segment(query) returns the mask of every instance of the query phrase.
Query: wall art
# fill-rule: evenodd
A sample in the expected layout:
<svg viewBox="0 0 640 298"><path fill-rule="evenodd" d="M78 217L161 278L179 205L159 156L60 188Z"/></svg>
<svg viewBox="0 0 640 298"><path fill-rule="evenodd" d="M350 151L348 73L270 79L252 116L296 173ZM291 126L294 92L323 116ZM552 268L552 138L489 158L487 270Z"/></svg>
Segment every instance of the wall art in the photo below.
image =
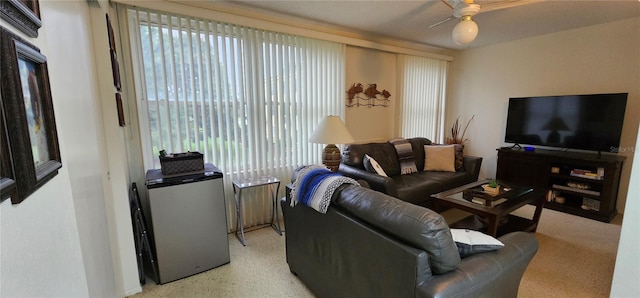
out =
<svg viewBox="0 0 640 298"><path fill-rule="evenodd" d="M2 87L2 101L8 138L8 145L10 149L16 184L16 195L10 197L13 204L19 203L56 175L61 166L61 161L54 114L50 89L46 57L40 53L39 49L23 40L4 28L0 27L0 49L2 54L0 68Z"/></svg>
<svg viewBox="0 0 640 298"><path fill-rule="evenodd" d="M377 90L377 84L369 84L366 90L361 83L354 83L347 92L347 100L346 107L358 107L362 106L367 107L373 107L377 106L388 107L389 105L391 95L389 91L386 90L380 91Z"/></svg>
<svg viewBox="0 0 640 298"><path fill-rule="evenodd" d="M40 17L39 0L2 0L0 3L0 17L4 19L30 37L38 37L38 30L42 25Z"/></svg>
<svg viewBox="0 0 640 298"><path fill-rule="evenodd" d="M14 171L8 139L4 114L3 101L0 93L0 203L11 196L15 196L16 185Z"/></svg>
<svg viewBox="0 0 640 298"><path fill-rule="evenodd" d="M114 31L108 14L106 14L106 22L109 45L109 48L111 61L113 78L114 86L117 91L121 91L121 83L119 67L117 56Z"/></svg>
<svg viewBox="0 0 640 298"><path fill-rule="evenodd" d="M123 106L121 95L119 92L117 93L115 93L116 101L117 112L118 116L118 120L119 126L123 127L126 125L125 120Z"/></svg>

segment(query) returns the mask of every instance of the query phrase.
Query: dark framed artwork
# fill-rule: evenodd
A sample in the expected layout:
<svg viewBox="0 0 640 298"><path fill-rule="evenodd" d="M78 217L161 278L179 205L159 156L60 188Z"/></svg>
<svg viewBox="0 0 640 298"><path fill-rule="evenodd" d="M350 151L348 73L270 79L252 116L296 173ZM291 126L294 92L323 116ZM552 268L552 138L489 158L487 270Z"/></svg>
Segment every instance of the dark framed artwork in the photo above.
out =
<svg viewBox="0 0 640 298"><path fill-rule="evenodd" d="M61 161L54 114L50 90L46 57L40 53L39 49L23 40L4 28L0 27L0 49L2 54L0 71L2 78L2 96L6 127L17 189L16 195L11 197L12 203L19 203L56 175L61 166Z"/></svg>
<svg viewBox="0 0 640 298"><path fill-rule="evenodd" d="M109 43L109 49L111 50L115 50L116 47L115 42L115 36L113 28L111 24L110 18L108 14L105 14L106 16L107 31L108 35Z"/></svg>
<svg viewBox="0 0 640 298"><path fill-rule="evenodd" d="M38 37L38 30L42 25L40 16L39 1L37 0L0 0L0 16L30 37Z"/></svg>
<svg viewBox="0 0 640 298"><path fill-rule="evenodd" d="M117 90L117 91L121 91L121 81L120 77L119 66L117 56L114 31L108 14L106 14L106 23L108 36L110 56L111 60L113 78L114 86Z"/></svg>
<svg viewBox="0 0 640 298"><path fill-rule="evenodd" d="M112 72L113 76L114 86L117 90L117 91L121 91L121 83L120 79L119 66L117 58L117 55L115 50L110 50L111 61L112 67Z"/></svg>
<svg viewBox="0 0 640 298"><path fill-rule="evenodd" d="M126 125L124 115L123 105L121 95L118 91L118 93L115 93L117 110L118 116L118 120L119 126L123 127Z"/></svg>
<svg viewBox="0 0 640 298"><path fill-rule="evenodd" d="M1 93L0 96L0 203L9 197L15 196L16 186L16 182L14 178L14 171L6 127L6 123L4 115L3 103Z"/></svg>

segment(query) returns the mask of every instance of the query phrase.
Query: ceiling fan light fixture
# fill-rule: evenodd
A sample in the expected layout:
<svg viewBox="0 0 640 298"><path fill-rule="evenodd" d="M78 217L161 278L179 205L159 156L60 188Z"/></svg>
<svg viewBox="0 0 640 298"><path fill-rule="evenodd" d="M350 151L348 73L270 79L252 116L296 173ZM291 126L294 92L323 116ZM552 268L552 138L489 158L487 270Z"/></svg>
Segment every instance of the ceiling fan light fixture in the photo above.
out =
<svg viewBox="0 0 640 298"><path fill-rule="evenodd" d="M454 27L452 34L453 41L457 44L462 46L467 45L474 41L478 34L478 27L476 23L472 20L471 16L467 15L460 18L460 22Z"/></svg>

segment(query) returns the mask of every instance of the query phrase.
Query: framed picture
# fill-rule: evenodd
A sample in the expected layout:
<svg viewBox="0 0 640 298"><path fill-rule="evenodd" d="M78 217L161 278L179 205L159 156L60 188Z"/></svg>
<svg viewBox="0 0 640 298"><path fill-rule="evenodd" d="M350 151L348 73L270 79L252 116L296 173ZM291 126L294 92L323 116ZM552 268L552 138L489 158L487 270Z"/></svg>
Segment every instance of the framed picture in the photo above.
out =
<svg viewBox="0 0 640 298"><path fill-rule="evenodd" d="M23 40L4 28L0 27L0 49L2 54L0 71L1 75L3 106L8 137L8 145L10 149L16 185L16 195L11 197L12 203L19 203L57 174L61 163L54 113L50 90L46 57L40 53L39 49Z"/></svg>
<svg viewBox="0 0 640 298"><path fill-rule="evenodd" d="M9 197L15 196L16 186L16 182L14 178L14 172L8 140L7 132L1 93L0 96L0 203Z"/></svg>
<svg viewBox="0 0 640 298"><path fill-rule="evenodd" d="M114 31L108 14L106 14L106 23L109 43L110 57L111 58L112 70L114 85L117 91L121 91L121 81L120 77L119 66L117 56Z"/></svg>
<svg viewBox="0 0 640 298"><path fill-rule="evenodd" d="M42 25L40 17L39 0L2 0L0 3L0 17L4 19L10 23L30 37L38 37L38 30Z"/></svg>
<svg viewBox="0 0 640 298"><path fill-rule="evenodd" d="M118 93L116 93L115 92L118 117L119 126L123 127L126 125L124 115L123 105L121 95L118 91Z"/></svg>
<svg viewBox="0 0 640 298"><path fill-rule="evenodd" d="M113 28L111 24L110 18L108 14L105 14L106 16L107 31L108 35L109 43L109 49L111 50L115 50L116 46L115 41L115 36Z"/></svg>
<svg viewBox="0 0 640 298"><path fill-rule="evenodd" d="M121 83L120 79L119 66L117 58L117 55L115 50L110 50L110 54L112 67L112 72L113 76L114 86L117 90L117 91L121 91Z"/></svg>

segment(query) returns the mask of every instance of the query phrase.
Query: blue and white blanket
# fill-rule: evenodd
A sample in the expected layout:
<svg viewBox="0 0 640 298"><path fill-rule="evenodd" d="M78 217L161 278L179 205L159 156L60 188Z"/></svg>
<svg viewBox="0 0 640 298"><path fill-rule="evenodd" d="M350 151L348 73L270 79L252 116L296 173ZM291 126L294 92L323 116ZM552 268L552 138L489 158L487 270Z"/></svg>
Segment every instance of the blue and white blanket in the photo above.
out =
<svg viewBox="0 0 640 298"><path fill-rule="evenodd" d="M326 213L333 194L338 187L343 184L349 184L360 185L354 179L342 176L340 173L331 171L324 167L319 165L312 165L299 170L297 177L293 184L293 188L291 194L291 205L292 207L299 203L312 208L321 213Z"/></svg>

